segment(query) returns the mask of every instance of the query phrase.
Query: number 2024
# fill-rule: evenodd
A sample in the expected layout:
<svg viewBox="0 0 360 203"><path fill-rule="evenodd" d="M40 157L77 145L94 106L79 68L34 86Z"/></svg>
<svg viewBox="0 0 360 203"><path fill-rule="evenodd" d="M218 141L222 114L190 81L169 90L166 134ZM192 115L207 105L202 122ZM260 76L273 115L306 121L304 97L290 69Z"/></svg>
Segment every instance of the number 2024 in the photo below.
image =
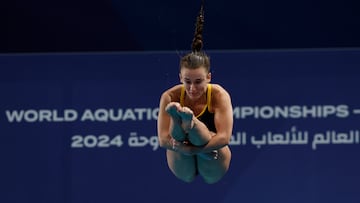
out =
<svg viewBox="0 0 360 203"><path fill-rule="evenodd" d="M124 144L123 143L121 135L116 135L115 137L111 137L107 135L99 135L101 136L89 135L84 136L80 135L75 135L70 139L72 139L71 146L73 148L94 148L98 147L99 148L105 148L113 146L116 147L120 147Z"/></svg>

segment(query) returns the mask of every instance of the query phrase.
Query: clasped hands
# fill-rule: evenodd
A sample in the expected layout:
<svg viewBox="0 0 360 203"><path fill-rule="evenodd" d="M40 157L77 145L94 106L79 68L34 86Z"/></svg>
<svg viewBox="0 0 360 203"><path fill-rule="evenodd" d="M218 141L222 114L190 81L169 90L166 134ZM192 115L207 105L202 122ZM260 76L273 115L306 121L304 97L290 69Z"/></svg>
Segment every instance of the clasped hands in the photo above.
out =
<svg viewBox="0 0 360 203"><path fill-rule="evenodd" d="M177 141L173 138L171 136L170 143L171 141L172 150L188 156L198 155L203 158L207 160L217 160L219 155L218 154L218 150L214 150L210 152L205 153L203 152L202 151L200 147L197 147L193 145L186 141L182 142Z"/></svg>

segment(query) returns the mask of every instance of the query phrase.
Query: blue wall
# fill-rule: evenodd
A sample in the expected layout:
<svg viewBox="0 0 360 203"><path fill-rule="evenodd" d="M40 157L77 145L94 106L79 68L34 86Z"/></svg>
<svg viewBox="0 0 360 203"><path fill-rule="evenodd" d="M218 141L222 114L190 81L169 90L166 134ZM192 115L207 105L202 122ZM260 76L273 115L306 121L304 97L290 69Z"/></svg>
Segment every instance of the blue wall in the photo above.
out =
<svg viewBox="0 0 360 203"><path fill-rule="evenodd" d="M0 13L0 18L6 20L6 26L0 34L0 52L39 52L90 51L159 50L189 50L193 35L195 20L199 10L201 0L186 0L178 1L158 0L154 1L140 0L54 0L50 2L46 0L18 0L14 1L4 1L2 6L6 11ZM296 0L292 1L282 0L271 1L265 0L241 1L234 0L218 1L205 0L205 23L204 32L205 48L214 50L233 49L313 48L330 47L360 47L360 16L358 15L359 1L351 0Z"/></svg>
<svg viewBox="0 0 360 203"><path fill-rule="evenodd" d="M244 202L251 203L274 202L282 203L297 202L317 203L360 202L358 191L360 181L359 146L360 97L358 93L358 79L360 75L360 49L338 50L237 51L209 51L212 61L213 83L220 83L231 93L234 110L234 132L230 146L233 154L230 170L218 184L207 185L199 178L190 184L183 183L173 176L166 165L165 150L158 147L156 136L156 117L160 93L178 82L178 68L179 52L146 52L82 54L26 54L0 55L0 90L1 94L0 119L1 196L0 202L33 202L56 203L73 202L80 203L143 202L159 200L163 202Z"/></svg>

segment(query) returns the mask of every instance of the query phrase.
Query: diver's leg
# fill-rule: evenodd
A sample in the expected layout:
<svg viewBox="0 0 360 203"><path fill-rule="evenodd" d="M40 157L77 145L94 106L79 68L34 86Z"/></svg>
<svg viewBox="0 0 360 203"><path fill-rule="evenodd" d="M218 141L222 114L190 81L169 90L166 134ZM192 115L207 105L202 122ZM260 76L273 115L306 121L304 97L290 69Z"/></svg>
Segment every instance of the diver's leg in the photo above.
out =
<svg viewBox="0 0 360 203"><path fill-rule="evenodd" d="M226 173L228 170L230 164L231 158L231 152L228 146L226 146L218 150L218 155L217 159L207 160L200 156L197 157L197 166L199 173L202 177L206 183L211 184L218 182Z"/></svg>
<svg viewBox="0 0 360 203"><path fill-rule="evenodd" d="M190 156L184 155L175 151L167 150L167 162L170 169L175 176L181 180L189 183L193 181L197 174L197 170L196 157L194 156Z"/></svg>

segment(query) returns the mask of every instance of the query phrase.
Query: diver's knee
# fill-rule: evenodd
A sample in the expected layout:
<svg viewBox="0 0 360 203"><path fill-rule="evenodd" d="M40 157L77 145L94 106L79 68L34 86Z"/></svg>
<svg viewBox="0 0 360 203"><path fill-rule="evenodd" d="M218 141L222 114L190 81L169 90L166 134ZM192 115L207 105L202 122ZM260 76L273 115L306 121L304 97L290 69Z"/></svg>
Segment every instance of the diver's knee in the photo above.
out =
<svg viewBox="0 0 360 203"><path fill-rule="evenodd" d="M223 176L219 177L203 177L205 183L210 184L214 184L220 181L222 177Z"/></svg>
<svg viewBox="0 0 360 203"><path fill-rule="evenodd" d="M185 176L177 176L177 178L187 183L189 183L193 182L196 176L194 175L189 175Z"/></svg>

